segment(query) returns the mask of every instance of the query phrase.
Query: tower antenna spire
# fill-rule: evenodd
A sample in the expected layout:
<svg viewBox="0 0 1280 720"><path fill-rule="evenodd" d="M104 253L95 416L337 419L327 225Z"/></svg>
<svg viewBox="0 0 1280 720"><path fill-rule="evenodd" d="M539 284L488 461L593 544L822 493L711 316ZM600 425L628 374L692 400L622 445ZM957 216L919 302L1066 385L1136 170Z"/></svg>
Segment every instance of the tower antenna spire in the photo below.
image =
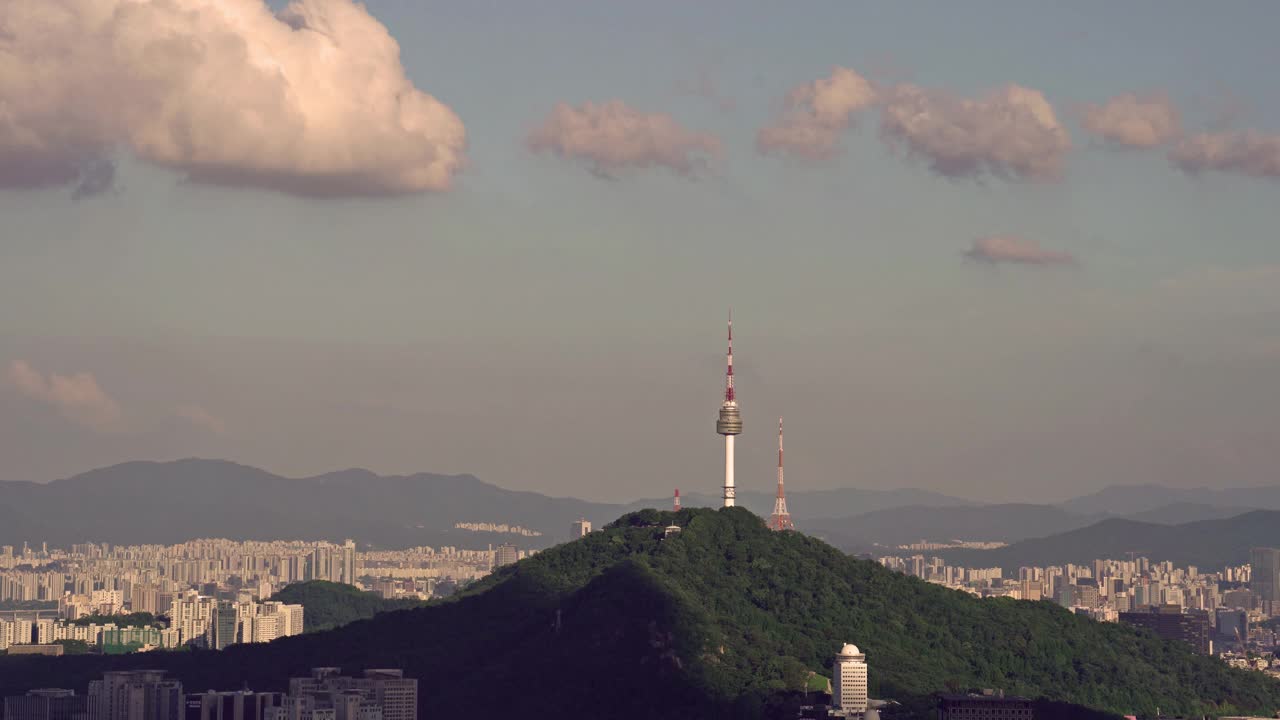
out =
<svg viewBox="0 0 1280 720"><path fill-rule="evenodd" d="M742 430L742 424L736 400L736 391L734 383L732 333L732 310L730 310L728 325L728 344L726 376L724 398L717 422L717 433L725 436L725 471L722 489L723 507L733 507L736 503L736 492L734 476L734 439Z"/></svg>
<svg viewBox="0 0 1280 720"><path fill-rule="evenodd" d="M774 530L794 530L794 524L787 509L784 488L783 435L783 420L780 416L778 427L778 454L777 477L777 488L774 511L768 522L769 527Z"/></svg>
<svg viewBox="0 0 1280 720"><path fill-rule="evenodd" d="M725 402L731 402L735 401L734 375L733 368L733 340L732 311L730 308L728 322L728 343L727 360Z"/></svg>

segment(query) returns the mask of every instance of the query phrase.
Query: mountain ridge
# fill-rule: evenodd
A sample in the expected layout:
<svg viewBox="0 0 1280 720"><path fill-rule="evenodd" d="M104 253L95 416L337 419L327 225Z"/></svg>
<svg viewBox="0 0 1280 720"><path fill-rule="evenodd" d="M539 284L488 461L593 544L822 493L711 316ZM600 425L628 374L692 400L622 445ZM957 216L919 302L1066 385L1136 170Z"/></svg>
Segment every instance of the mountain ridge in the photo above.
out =
<svg viewBox="0 0 1280 720"><path fill-rule="evenodd" d="M999 567L1011 572L1022 566L1045 566L1072 563L1087 564L1098 558L1126 559L1129 553L1145 556L1154 561L1169 561L1181 566L1192 565L1207 569L1217 569L1227 565L1248 564L1248 549L1255 546L1280 546L1280 510L1254 510L1234 517L1196 521L1172 525L1121 518L1107 518L1092 525L1058 534L1025 540L992 550L947 549L932 552L949 563L975 567Z"/></svg>

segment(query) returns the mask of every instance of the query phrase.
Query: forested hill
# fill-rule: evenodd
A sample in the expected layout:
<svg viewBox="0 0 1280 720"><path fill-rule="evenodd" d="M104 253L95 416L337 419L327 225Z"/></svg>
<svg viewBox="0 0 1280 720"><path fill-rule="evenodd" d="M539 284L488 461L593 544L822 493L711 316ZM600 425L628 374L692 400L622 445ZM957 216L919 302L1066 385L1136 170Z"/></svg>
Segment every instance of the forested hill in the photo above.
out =
<svg viewBox="0 0 1280 720"><path fill-rule="evenodd" d="M876 564L858 560L801 533L772 533L750 511L735 509L636 512L578 541L561 545L495 573L453 600L418 609L386 613L338 629L214 653L158 653L121 657L7 658L0 665L0 694L51 685L80 688L107 667L158 667L168 669L191 687L276 689L311 666L400 667L419 679L424 712L434 716L498 717L516 713L526 717L709 718L784 717L797 701L785 692L803 685L810 671L828 673L832 655L843 642L854 642L867 652L873 696L906 699L953 687L991 687L1126 713L1216 714L1227 709L1268 716L1280 706L1280 683L1257 673L1236 670L1124 625L1095 623L1048 603L979 599L888 571ZM662 527L675 522L683 532L665 539Z"/></svg>
<svg viewBox="0 0 1280 720"><path fill-rule="evenodd" d="M303 605L304 629L308 632L330 629L368 618L380 613L420 606L423 602L410 599L400 600L383 598L375 593L362 591L350 585L318 580L290 584L272 596L270 600Z"/></svg>

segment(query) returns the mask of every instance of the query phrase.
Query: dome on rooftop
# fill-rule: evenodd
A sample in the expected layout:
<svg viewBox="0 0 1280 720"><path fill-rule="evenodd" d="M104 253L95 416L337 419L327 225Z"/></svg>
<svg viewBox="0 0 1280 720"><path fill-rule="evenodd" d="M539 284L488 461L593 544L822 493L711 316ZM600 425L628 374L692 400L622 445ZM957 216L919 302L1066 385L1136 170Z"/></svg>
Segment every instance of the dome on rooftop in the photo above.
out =
<svg viewBox="0 0 1280 720"><path fill-rule="evenodd" d="M840 655L856 655L861 654L857 646L846 642L840 652Z"/></svg>

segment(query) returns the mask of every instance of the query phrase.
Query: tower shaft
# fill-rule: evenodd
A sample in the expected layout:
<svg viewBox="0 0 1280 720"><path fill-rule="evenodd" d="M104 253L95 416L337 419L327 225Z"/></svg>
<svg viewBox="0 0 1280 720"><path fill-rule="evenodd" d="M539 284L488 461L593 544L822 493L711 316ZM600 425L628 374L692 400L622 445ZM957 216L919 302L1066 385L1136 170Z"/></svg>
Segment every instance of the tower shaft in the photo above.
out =
<svg viewBox="0 0 1280 720"><path fill-rule="evenodd" d="M732 337L732 316L730 312L728 327L728 345L726 379L724 398L717 422L717 433L725 436L725 469L722 490L723 507L733 507L736 503L736 492L734 476L734 436L741 433L742 425L736 400L736 391L734 383Z"/></svg>

